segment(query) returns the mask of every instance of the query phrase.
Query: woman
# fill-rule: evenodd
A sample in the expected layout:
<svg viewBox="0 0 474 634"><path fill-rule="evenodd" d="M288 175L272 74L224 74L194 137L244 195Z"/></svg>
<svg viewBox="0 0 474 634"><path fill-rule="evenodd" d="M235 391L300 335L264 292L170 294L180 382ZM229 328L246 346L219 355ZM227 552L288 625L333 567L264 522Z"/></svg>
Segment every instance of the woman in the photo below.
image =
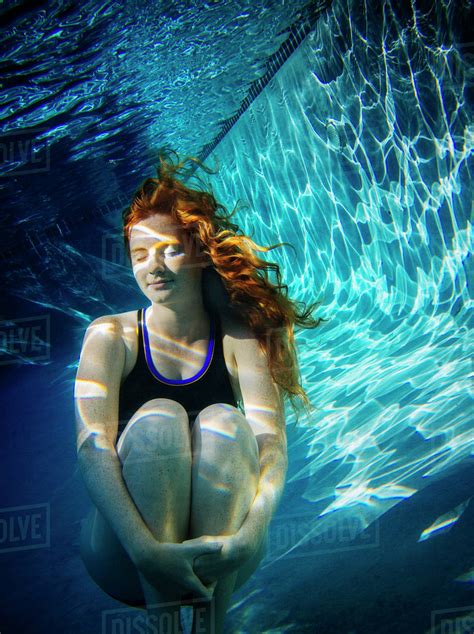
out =
<svg viewBox="0 0 474 634"><path fill-rule="evenodd" d="M144 309L100 317L88 326L84 339L75 385L78 463L94 505L81 530L81 556L90 575L105 592L125 603L146 608L158 631L180 632L179 605L194 605L194 633L199 609L199 631L221 633L231 594L252 575L265 552L269 524L283 492L287 463L287 453L283 396L300 397L306 407L311 405L300 383L293 333L295 323L312 328L319 324L309 316L315 304L300 314L281 289L279 266L256 257L254 250L267 251L276 247L259 247L237 229L210 192L188 188L178 177L188 160L211 172L193 156L173 164L171 153L161 152L157 178L146 179L123 214L124 240L138 286L151 303ZM277 274L277 286L267 278L270 268Z"/></svg>

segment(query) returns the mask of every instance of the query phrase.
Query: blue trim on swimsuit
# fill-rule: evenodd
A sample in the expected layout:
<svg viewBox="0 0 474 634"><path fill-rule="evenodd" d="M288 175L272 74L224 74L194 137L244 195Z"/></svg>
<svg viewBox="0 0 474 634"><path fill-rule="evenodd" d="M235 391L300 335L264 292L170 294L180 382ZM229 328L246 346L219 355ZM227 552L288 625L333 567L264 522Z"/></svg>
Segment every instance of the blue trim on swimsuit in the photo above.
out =
<svg viewBox="0 0 474 634"><path fill-rule="evenodd" d="M165 377L158 371L154 365L151 352L148 333L146 323L146 308L142 314L142 330L144 338L145 356L148 367L151 372L156 379L164 383L171 385L186 385L194 382L200 379L205 373L209 367L213 357L215 346L215 327L212 315L210 317L210 333L206 359L202 368L196 375L187 379L175 380Z"/></svg>

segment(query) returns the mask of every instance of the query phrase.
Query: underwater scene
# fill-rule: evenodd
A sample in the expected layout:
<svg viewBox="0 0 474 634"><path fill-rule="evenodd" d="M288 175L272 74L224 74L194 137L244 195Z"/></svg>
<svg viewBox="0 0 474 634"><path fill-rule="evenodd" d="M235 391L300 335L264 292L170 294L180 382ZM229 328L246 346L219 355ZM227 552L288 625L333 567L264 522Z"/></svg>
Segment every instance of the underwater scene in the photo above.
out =
<svg viewBox="0 0 474 634"><path fill-rule="evenodd" d="M317 328L293 330L301 383L315 409L297 418L289 402L284 405L288 460L284 491L269 525L266 550L255 572L231 595L222 631L231 634L466 634L474 632L473 300L472 233L473 70L472 5L466 0L334 0L304 1L166 0L6 2L0 4L3 27L0 92L0 167L2 288L0 370L2 377L2 414L0 532L1 585L0 632L100 634L177 631L171 622L147 623L145 611L109 596L89 575L80 556L80 536L91 501L76 459L75 382L86 328L94 319L151 305L138 287L122 239L122 213L145 178L156 177L157 150L168 146L183 156L196 156L216 174L197 169L185 183L191 188L195 174L206 180L216 199L229 210L241 203L232 220L259 245L283 245L257 257L278 263L289 297L306 305L317 302L313 315L322 320ZM182 632L209 632L194 620L189 605L180 608Z"/></svg>

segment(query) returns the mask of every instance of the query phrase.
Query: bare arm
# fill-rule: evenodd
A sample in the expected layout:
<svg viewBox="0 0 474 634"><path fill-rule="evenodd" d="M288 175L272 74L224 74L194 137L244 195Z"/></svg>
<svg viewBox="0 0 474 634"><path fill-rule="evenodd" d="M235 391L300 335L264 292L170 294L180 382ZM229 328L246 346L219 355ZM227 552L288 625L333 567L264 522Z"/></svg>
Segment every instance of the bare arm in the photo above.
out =
<svg viewBox="0 0 474 634"><path fill-rule="evenodd" d="M279 504L284 489L287 469L287 454L277 436L269 433L256 436L259 447L260 463L260 477L256 496L242 525L237 534L238 541L253 551L258 549L266 533L272 518Z"/></svg>
<svg viewBox="0 0 474 634"><path fill-rule="evenodd" d="M120 325L111 318L103 317L96 320L89 325L85 336L75 383L75 400L78 466L92 501L109 523L132 560L137 564L147 545L156 540L143 520L139 511L131 498L122 475L122 465L115 448L115 442L118 426L118 400L122 371L125 360L125 350L123 341L120 335Z"/></svg>
<svg viewBox="0 0 474 634"><path fill-rule="evenodd" d="M143 520L127 489L122 476L122 469L120 461L114 448L105 447L98 449L92 441L85 441L78 455L79 468L85 485L94 504L106 519L116 534L119 540L133 562L138 565L141 557L146 550L148 545L156 540Z"/></svg>
<svg viewBox="0 0 474 634"><path fill-rule="evenodd" d="M272 518L279 504L284 489L288 463L284 408L280 388L273 381L265 354L259 349L258 342L251 331L245 324L232 322L230 326L235 338L234 354L237 366L240 387L244 404L245 416L255 435L259 450L260 476L256 496L243 523L236 536L243 548L252 551L258 548L266 533Z"/></svg>

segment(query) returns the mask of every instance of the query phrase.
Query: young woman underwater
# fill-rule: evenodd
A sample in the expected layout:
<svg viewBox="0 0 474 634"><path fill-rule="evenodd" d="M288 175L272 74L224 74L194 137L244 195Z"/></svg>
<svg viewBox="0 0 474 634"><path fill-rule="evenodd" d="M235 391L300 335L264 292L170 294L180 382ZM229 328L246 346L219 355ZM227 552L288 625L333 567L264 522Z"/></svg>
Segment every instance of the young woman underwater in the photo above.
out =
<svg viewBox="0 0 474 634"><path fill-rule="evenodd" d="M300 313L281 282L279 266L256 257L255 251L268 251L281 245L261 247L239 231L224 208L209 191L187 187L178 177L186 173L187 162L213 173L193 156L180 161L175 151L160 152L157 178L146 178L123 214L123 237L136 282L149 302L146 308L95 318L86 329L76 379L75 394L78 464L93 504L81 530L81 556L91 577L106 593L129 605L146 608L158 632L181 632L179 605L194 605L193 631L221 633L232 593L254 573L266 551L269 524L282 496L288 464L284 398L288 398L297 414L302 403L309 412L311 404L300 382L293 327L315 328L321 320L310 317L316 302ZM269 271L275 271L277 283L269 281Z"/></svg>

